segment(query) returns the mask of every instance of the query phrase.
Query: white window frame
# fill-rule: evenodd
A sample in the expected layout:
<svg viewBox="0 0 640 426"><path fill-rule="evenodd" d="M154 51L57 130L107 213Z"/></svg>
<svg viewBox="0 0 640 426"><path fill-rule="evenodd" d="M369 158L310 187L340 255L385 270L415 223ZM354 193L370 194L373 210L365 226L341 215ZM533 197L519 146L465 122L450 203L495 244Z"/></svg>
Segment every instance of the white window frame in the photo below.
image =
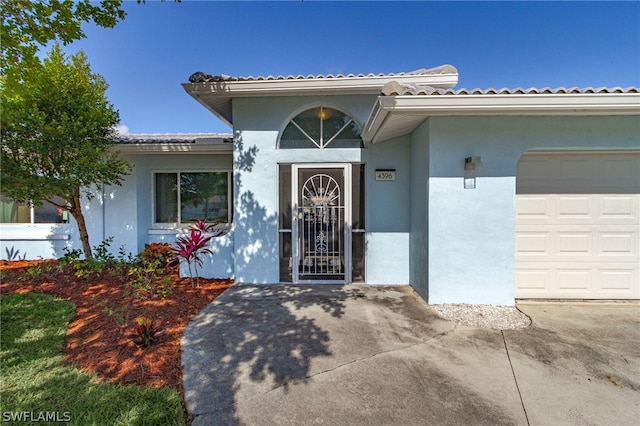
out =
<svg viewBox="0 0 640 426"><path fill-rule="evenodd" d="M69 240L71 231L70 220L71 216L67 211L63 212L66 222L35 222L35 209L31 201L29 207L30 222L26 223L6 222L0 223L0 241L41 241L64 240Z"/></svg>
<svg viewBox="0 0 640 426"><path fill-rule="evenodd" d="M282 137L289 124L293 124L303 135L307 140L313 144L316 148L321 150L326 149L362 149L364 146L364 141L362 138L362 126L355 119L352 115L344 111L340 108L332 105L323 103L318 105L307 107L298 111L290 117L282 128L279 133L277 144L277 149L310 149L308 148L281 148ZM340 130L335 133L332 137L325 141L323 131L324 128L322 124L323 119L320 120L320 139L316 140L308 134L306 130L301 127L298 123L294 121L298 116L308 111L319 109L320 111L320 115L323 115L323 111L325 108L337 111L349 118L349 121L342 126ZM360 133L361 147L339 148L335 148L330 145L344 129L353 123L357 127Z"/></svg>
<svg viewBox="0 0 640 426"><path fill-rule="evenodd" d="M151 215L151 219L152 229L185 229L190 227L193 223L183 223L179 221L180 217L180 204L181 202L179 189L178 192L178 198L177 202L178 210L177 214L178 222L156 222L156 174L178 174L178 189L180 186L179 174L184 173L227 173L228 177L227 182L227 207L228 211L227 223L218 224L215 228L227 229L231 226L233 219L233 170L229 168L223 169L175 169L171 170L163 169L153 170L151 173L151 198L152 202Z"/></svg>

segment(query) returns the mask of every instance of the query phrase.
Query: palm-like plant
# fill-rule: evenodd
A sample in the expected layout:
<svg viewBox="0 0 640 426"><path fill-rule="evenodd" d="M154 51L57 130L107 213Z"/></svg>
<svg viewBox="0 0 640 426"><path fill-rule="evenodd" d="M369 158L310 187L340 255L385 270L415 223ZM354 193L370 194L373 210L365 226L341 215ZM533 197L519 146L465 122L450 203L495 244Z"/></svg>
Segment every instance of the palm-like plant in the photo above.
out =
<svg viewBox="0 0 640 426"><path fill-rule="evenodd" d="M152 346L158 336L164 332L159 329L160 323L144 317L139 317L135 320L137 324L133 332L129 336L134 342L137 345L146 348Z"/></svg>
<svg viewBox="0 0 640 426"><path fill-rule="evenodd" d="M203 267L203 260L201 256L207 254L214 254L208 246L211 239L219 234L214 228L216 224L208 224L202 220L198 220L195 225L191 228L188 234L183 236L179 236L176 240L177 247L172 250L179 259L186 261L188 266L191 283L193 286L193 278L196 277L196 285L199 285L199 281L198 266Z"/></svg>

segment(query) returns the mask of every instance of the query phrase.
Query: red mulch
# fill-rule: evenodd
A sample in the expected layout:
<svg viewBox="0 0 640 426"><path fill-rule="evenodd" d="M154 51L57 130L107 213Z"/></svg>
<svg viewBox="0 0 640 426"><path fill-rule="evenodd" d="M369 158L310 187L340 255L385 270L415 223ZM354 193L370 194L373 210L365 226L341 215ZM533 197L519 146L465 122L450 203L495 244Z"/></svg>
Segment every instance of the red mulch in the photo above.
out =
<svg viewBox="0 0 640 426"><path fill-rule="evenodd" d="M56 261L0 261L0 293L42 292L72 302L76 305L76 314L69 326L66 341L66 359L82 370L95 373L105 381L156 387L171 387L182 393L182 381L180 339L187 324L209 303L233 284L231 280L212 279L201 279L198 287L192 286L188 278L179 278L176 267L169 270L173 284L172 292L165 298L158 296L146 299L138 299L127 295L122 281L107 274L89 279L78 279L73 274L56 272ZM128 336L133 330L135 319L140 316L160 321L163 332L154 345L148 348L138 347ZM112 309L117 310L128 303L128 323L124 326L117 323L114 316L105 312L105 303ZM27 267L39 263L45 265L50 264L55 272L41 274L37 279L27 279Z"/></svg>

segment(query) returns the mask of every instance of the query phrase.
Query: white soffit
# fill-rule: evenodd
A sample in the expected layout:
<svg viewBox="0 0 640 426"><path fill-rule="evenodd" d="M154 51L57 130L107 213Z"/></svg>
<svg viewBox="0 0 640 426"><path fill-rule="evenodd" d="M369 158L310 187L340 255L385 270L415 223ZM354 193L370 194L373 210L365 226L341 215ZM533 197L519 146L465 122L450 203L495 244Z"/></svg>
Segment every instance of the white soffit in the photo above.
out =
<svg viewBox="0 0 640 426"><path fill-rule="evenodd" d="M375 143L388 140L409 134L419 126L426 118L425 116L416 114L412 115L404 114L393 114L386 117L375 134L375 137L369 139L365 139L365 137L372 133L364 131L363 140L368 143Z"/></svg>
<svg viewBox="0 0 640 426"><path fill-rule="evenodd" d="M462 89L457 91L428 88L399 89L399 85L393 82L383 88L383 96L379 97L364 127L363 140L368 143L376 143L409 134L425 119L432 116L534 116L563 115L567 116L590 115L640 115L640 90L635 88L623 89L534 89L470 90ZM395 93L410 93L406 95L395 95ZM384 96L385 91L394 94Z"/></svg>

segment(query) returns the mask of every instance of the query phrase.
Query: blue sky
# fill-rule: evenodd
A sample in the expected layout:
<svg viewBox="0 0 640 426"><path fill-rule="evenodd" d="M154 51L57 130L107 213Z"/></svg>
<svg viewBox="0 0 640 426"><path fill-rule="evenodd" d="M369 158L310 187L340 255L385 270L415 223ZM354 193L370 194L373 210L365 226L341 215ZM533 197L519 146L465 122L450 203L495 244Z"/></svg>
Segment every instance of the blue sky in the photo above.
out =
<svg viewBox="0 0 640 426"><path fill-rule="evenodd" d="M124 2L127 18L111 30L85 25L86 38L67 47L67 51L74 52L81 48L86 52L93 71L103 75L109 84L108 98L120 112L121 122L132 133L231 132L229 128L189 96L181 86L196 71L237 76L357 73L392 73L432 67L447 63L455 66L460 73L458 88L640 86L640 2L324 2L320 1L262 2L218 2L185 0L181 3L148 1L144 4Z"/></svg>

